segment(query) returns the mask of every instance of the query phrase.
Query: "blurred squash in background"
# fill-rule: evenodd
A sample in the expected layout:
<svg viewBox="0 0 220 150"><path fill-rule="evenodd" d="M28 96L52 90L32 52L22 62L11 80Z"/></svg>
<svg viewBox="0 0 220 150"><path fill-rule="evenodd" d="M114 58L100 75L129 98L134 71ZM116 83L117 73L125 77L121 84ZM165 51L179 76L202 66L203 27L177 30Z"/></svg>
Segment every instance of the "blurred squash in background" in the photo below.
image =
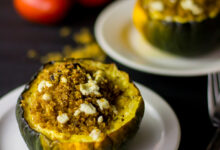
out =
<svg viewBox="0 0 220 150"><path fill-rule="evenodd" d="M135 5L133 15L133 21L136 27L146 40L156 47L163 51L169 52L169 53L187 56L195 56L203 54L211 51L216 49L219 45L220 39L220 0L155 0L138 0Z"/></svg>

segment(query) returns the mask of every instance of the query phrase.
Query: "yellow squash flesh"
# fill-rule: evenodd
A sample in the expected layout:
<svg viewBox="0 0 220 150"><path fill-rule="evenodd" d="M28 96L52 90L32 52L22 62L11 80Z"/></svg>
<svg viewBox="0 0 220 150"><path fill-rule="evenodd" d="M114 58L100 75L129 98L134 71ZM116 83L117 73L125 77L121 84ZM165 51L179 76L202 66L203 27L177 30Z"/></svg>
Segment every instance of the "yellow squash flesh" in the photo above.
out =
<svg viewBox="0 0 220 150"><path fill-rule="evenodd" d="M54 130L43 128L37 124L32 121L32 117L30 111L30 106L33 99L35 99L35 94L33 94L37 92L37 86L40 81L41 80L37 77L42 73L42 69L38 74L38 75L31 83L28 90L24 91L22 95L23 99L29 104L25 107L23 107L24 114L24 118L27 122L30 128L39 133L40 143L39 147L42 147L43 150L116 150L121 148L130 138L134 136L138 129L142 118L144 113L144 103L139 91L135 86L130 80L128 74L122 71L119 71L114 64L105 64L97 62L90 60L66 60L75 63L79 63L83 67L88 70L104 70L106 75L107 79L111 81L116 85L123 91L121 95L117 98L115 105L118 111L118 119L110 122L110 129L105 132L98 140L94 140L88 135L71 135L71 137L67 139L64 133L60 133ZM44 66L43 70L46 69L50 70L53 66L65 62L59 61L58 62L50 63ZM36 148L30 148L34 150L39 150Z"/></svg>

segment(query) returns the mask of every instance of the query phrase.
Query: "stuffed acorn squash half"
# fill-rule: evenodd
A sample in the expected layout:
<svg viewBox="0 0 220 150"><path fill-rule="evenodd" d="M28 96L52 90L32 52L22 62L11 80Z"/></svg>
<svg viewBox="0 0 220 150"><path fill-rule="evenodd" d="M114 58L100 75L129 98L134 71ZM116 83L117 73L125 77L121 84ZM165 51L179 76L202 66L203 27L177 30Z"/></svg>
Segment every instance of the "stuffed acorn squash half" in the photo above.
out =
<svg viewBox="0 0 220 150"><path fill-rule="evenodd" d="M189 56L192 56L205 53L215 49L219 46L220 38L220 0L138 0L135 6L133 14L133 21L136 27L145 38L154 46L160 49L171 53Z"/></svg>
<svg viewBox="0 0 220 150"><path fill-rule="evenodd" d="M129 79L128 74L118 70L114 64L105 64L89 60L67 60L63 61L51 62L44 65L28 84L18 100L16 108L16 116L20 131L27 145L30 150L114 150L121 149L128 140L136 134L144 112L144 103L139 91Z"/></svg>

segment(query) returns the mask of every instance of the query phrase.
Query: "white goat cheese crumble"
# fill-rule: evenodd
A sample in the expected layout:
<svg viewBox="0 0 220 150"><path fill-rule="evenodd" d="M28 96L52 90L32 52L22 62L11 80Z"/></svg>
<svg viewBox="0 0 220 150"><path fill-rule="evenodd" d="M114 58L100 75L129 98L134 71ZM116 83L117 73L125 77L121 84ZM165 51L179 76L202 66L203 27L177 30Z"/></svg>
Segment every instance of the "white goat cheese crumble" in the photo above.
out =
<svg viewBox="0 0 220 150"><path fill-rule="evenodd" d="M79 109L78 109L74 112L74 116L77 116L81 113Z"/></svg>
<svg viewBox="0 0 220 150"><path fill-rule="evenodd" d="M99 116L97 121L99 122L97 123L102 123L103 121L103 116Z"/></svg>
<svg viewBox="0 0 220 150"><path fill-rule="evenodd" d="M54 86L48 81L42 80L38 85L38 91L41 92L42 92L43 89L47 87L49 87L47 88Z"/></svg>
<svg viewBox="0 0 220 150"><path fill-rule="evenodd" d="M50 94L46 93L42 95L42 99L46 101L51 100L52 99Z"/></svg>
<svg viewBox="0 0 220 150"><path fill-rule="evenodd" d="M91 137L92 137L93 140L97 140L100 136L101 135L101 131L98 129L93 129L89 135Z"/></svg>
<svg viewBox="0 0 220 150"><path fill-rule="evenodd" d="M80 91L82 94L87 96L88 95L92 94L99 95L100 93L99 94L99 89L100 89L96 82L92 80L89 80L88 83L82 84L80 84Z"/></svg>
<svg viewBox="0 0 220 150"><path fill-rule="evenodd" d="M65 113L62 114L58 116L57 117L57 121L62 124L65 124L69 119L68 115Z"/></svg>
<svg viewBox="0 0 220 150"><path fill-rule="evenodd" d="M101 110L108 109L110 106L109 102L104 98L100 98L102 99L98 99L97 102Z"/></svg>
<svg viewBox="0 0 220 150"><path fill-rule="evenodd" d="M183 0L185 1L181 1L181 7L186 10L190 10L194 15L198 15L202 13L203 12L202 8L201 8L197 5L191 0Z"/></svg>
<svg viewBox="0 0 220 150"><path fill-rule="evenodd" d="M153 1L155 2L151 2L150 5L149 5L151 10L154 11L163 11L164 10L164 6L162 2L160 1Z"/></svg>
<svg viewBox="0 0 220 150"><path fill-rule="evenodd" d="M67 83L67 78L65 77L61 77L60 81L61 79L61 83L65 83L63 84Z"/></svg>
<svg viewBox="0 0 220 150"><path fill-rule="evenodd" d="M86 114L95 114L97 112L96 109L91 103L87 104L83 103L82 105L81 103L79 110L80 112L84 112Z"/></svg>

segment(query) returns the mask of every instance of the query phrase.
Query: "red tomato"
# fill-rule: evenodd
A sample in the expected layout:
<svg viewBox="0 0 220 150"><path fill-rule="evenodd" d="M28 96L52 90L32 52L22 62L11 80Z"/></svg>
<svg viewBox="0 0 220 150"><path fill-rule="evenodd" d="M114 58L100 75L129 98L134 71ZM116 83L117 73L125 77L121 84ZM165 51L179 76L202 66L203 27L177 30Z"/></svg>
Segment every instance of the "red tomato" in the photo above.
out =
<svg viewBox="0 0 220 150"><path fill-rule="evenodd" d="M32 22L34 22L42 24L50 24L55 23L64 18L66 15L70 7L71 3L72 0L14 0L14 6L19 14L26 19Z"/></svg>
<svg viewBox="0 0 220 150"><path fill-rule="evenodd" d="M100 6L108 2L110 0L78 0L80 4L82 4L84 6L89 7L93 7Z"/></svg>

